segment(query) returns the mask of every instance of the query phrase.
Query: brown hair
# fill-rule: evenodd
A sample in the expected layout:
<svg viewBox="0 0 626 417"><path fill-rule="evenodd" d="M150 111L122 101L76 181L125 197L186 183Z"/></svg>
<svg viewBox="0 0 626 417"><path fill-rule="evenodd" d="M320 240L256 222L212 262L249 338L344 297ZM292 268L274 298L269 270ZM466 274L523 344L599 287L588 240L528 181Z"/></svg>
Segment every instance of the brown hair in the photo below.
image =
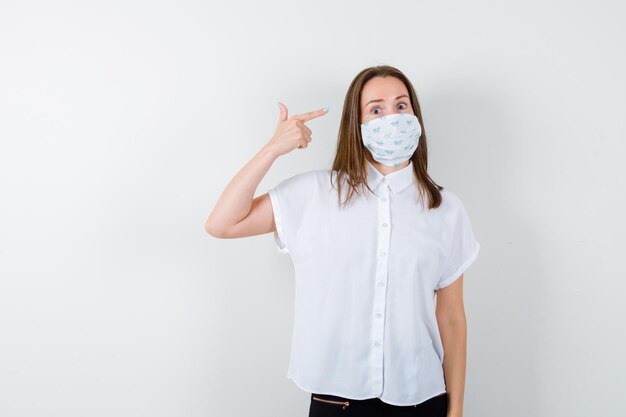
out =
<svg viewBox="0 0 626 417"><path fill-rule="evenodd" d="M413 169L418 186L420 199L428 195L428 205L424 204L425 207L432 208L439 207L442 199L440 191L443 187L435 183L427 172L428 163L426 134L419 104L414 88L406 76L399 69L386 65L382 65L367 68L358 73L350 85L345 98L338 136L337 149L331 171L337 171L338 198L341 200L341 190L342 178L346 178L349 189L344 205L350 201L354 193L360 194L357 189L360 184L362 190L366 189L373 193L367 182L367 175L368 171L367 160L374 161L368 149L363 145L360 128L361 113L360 100L363 87L371 78L379 76L393 76L403 82L407 89L412 107L418 119L422 129L417 148L411 158Z"/></svg>

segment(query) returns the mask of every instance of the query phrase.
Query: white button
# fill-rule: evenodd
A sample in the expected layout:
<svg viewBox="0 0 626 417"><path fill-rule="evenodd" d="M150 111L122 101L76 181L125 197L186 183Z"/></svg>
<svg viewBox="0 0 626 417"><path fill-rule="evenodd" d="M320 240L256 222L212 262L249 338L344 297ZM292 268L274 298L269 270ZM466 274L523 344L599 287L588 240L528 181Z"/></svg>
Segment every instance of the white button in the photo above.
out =
<svg viewBox="0 0 626 417"><path fill-rule="evenodd" d="M383 197L382 196L381 201L385 202L387 200L385 199L387 198Z"/></svg>
<svg viewBox="0 0 626 417"><path fill-rule="evenodd" d="M384 251L380 253L380 256L385 256L386 255L386 251L385 253Z"/></svg>
<svg viewBox="0 0 626 417"><path fill-rule="evenodd" d="M386 227L389 225L387 223L383 223L382 226L382 227Z"/></svg>
<svg viewBox="0 0 626 417"><path fill-rule="evenodd" d="M377 340L374 344L376 346L380 346L380 344Z"/></svg>
<svg viewBox="0 0 626 417"><path fill-rule="evenodd" d="M386 182L386 178L384 176L381 181L384 183Z"/></svg>
<svg viewBox="0 0 626 417"><path fill-rule="evenodd" d="M376 316L378 318L380 318L382 315L379 313L377 313Z"/></svg>
<svg viewBox="0 0 626 417"><path fill-rule="evenodd" d="M382 286L385 284L381 281L379 281L378 284L378 286Z"/></svg>

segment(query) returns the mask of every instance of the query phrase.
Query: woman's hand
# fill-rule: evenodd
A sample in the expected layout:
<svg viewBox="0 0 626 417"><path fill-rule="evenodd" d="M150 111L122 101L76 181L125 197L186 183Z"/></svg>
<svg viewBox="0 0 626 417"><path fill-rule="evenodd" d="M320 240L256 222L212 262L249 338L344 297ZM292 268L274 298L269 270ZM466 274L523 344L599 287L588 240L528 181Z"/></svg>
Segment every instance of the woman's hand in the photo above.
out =
<svg viewBox="0 0 626 417"><path fill-rule="evenodd" d="M274 150L277 156L283 155L297 148L306 148L311 140L311 130L304 123L321 116L327 114L327 110L323 109L317 110L302 114L288 117L288 111L285 105L279 102L280 114L276 130L270 141L265 146Z"/></svg>
<svg viewBox="0 0 626 417"><path fill-rule="evenodd" d="M271 139L244 167L240 169L227 185L205 223L205 230L213 236L221 238L233 238L258 235L276 230L271 202L267 192L255 198L254 194L260 182L266 174L277 157L296 148L305 148L311 140L311 130L304 123L327 113L327 109L322 109L295 116L288 118L287 109L283 104L279 102L280 115L276 131Z"/></svg>

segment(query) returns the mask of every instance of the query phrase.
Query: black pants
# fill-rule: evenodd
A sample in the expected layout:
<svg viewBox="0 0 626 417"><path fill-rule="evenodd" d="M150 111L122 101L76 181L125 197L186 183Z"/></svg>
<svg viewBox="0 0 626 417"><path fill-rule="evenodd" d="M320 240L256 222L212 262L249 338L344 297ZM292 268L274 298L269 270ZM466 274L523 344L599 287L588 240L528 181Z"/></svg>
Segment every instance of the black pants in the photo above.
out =
<svg viewBox="0 0 626 417"><path fill-rule="evenodd" d="M392 405L384 402L378 398L374 398L362 400L356 400L332 395L312 393L309 411L309 417L323 417L340 416L367 417L446 417L448 406L448 397L447 393L433 397L417 405L403 406Z"/></svg>

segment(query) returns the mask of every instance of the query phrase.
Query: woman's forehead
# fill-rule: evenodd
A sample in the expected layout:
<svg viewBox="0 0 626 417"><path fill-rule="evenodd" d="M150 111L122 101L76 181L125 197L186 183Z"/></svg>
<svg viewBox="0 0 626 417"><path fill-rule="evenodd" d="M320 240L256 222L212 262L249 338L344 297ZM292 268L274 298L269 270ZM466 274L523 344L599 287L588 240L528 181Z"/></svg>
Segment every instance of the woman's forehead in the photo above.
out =
<svg viewBox="0 0 626 417"><path fill-rule="evenodd" d="M394 77L375 77L367 82L364 87L361 96L361 102L364 104L370 101L375 100L393 101L402 96L408 96L408 92L405 85L401 81Z"/></svg>

